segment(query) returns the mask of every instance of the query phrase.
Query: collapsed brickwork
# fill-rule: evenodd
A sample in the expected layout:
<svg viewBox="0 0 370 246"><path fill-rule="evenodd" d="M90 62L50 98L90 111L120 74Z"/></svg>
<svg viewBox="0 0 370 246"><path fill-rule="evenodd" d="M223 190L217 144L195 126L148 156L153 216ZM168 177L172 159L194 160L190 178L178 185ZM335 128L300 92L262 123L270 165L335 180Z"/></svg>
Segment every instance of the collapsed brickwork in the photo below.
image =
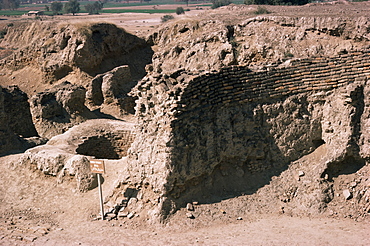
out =
<svg viewBox="0 0 370 246"><path fill-rule="evenodd" d="M366 79L370 74L369 52L355 52L357 53L344 54L337 57L326 58L320 57L312 59L301 59L290 62L289 66L285 68L280 68L271 66L266 68L266 72L251 72L247 67L233 66L222 69L219 73L202 75L192 80L186 91L180 103L186 106L186 111L192 110L193 108L220 104L228 104L234 102L272 101L270 99L278 99L295 94L321 90L331 90L342 86L354 81L360 81ZM176 109L181 111L181 106Z"/></svg>
<svg viewBox="0 0 370 246"><path fill-rule="evenodd" d="M120 159L123 157L127 156L127 151L130 147L135 137L134 133L130 130L120 130L118 129L114 132L110 132L92 136L86 138L83 143L80 144L76 150L77 153L82 155L93 156L99 159Z"/></svg>
<svg viewBox="0 0 370 246"><path fill-rule="evenodd" d="M246 66L237 66L227 67L215 73L193 74L180 71L167 75L151 74L144 78L131 93L138 97L136 113L139 117L138 134L129 153L128 169L129 175L122 179L122 186L135 186L147 191L145 196L154 203L153 213L163 218L188 202L195 200L203 202L219 201L226 197L251 194L270 182L271 178L287 169L290 163L314 151L320 146L324 144L327 150L311 179L322 180L314 192L301 194L308 202L306 198L316 192L323 194L316 203L324 203L330 201L330 184L323 179L324 174L335 175L331 170L334 165L353 165L352 171L361 168L369 159L369 136L366 131L369 120L364 112L368 112L368 79L370 75L370 51L360 51L334 57L307 59L291 61L286 67L268 67L263 72L251 72Z"/></svg>
<svg viewBox="0 0 370 246"><path fill-rule="evenodd" d="M24 81L21 74L11 77L13 82L19 81L30 94L38 92L30 101L34 124L39 134L51 140L45 145L28 150L22 157L19 165L31 165L49 175L57 176L58 182L69 176L74 176L80 192L96 187L95 180L88 167L88 156L107 159L107 164L115 164L121 176L106 198L106 205L116 210L130 199L128 210L150 219L165 218L189 202L212 203L226 198L263 193L274 203L285 202L284 208L314 213L323 209L334 197L333 178L344 173L355 173L369 162L369 137L367 133L369 126L369 52L363 48L369 43L367 18L349 19L294 18L256 17L235 25L213 20L187 20L165 26L146 41L134 42L136 38L130 35L126 36L112 25L63 26L50 36L15 53L12 61L3 60L3 69L28 69L23 60L37 48L40 44L47 55L42 77L57 86L36 83L37 87L51 87L47 90L34 88ZM131 55L117 58L121 54L105 48L117 35L121 37L118 47L123 45ZM153 55L149 44L155 46L156 52L152 58L152 64L147 66L147 75L132 89L136 82L129 73L134 71L136 79L145 73L143 69ZM124 125L129 121L135 98L137 123L135 133L131 131L133 124ZM54 60L66 52L79 55L63 60ZM289 181L297 172L291 167L300 168L304 175ZM363 195L366 209L370 198L370 191ZM80 32L85 43L69 33ZM89 50L97 50L99 57L89 55ZM98 121L99 117L122 120ZM356 187L365 187L364 182L356 181ZM135 56L134 62L122 65ZM64 78L72 79L70 83L63 83ZM305 59L286 60L292 57L300 57ZM0 108L0 118L6 118ZM32 58L29 63L42 61ZM276 186L262 190L271 184ZM1 128L7 130L6 123Z"/></svg>
<svg viewBox="0 0 370 246"><path fill-rule="evenodd" d="M89 159L94 158L106 159L107 166L111 159L119 159L126 156L127 151L135 137L135 133L132 131L133 125L123 121L104 119L93 119L84 122L71 128L66 132L50 139L46 144L29 149L22 156L18 165L30 166L41 171L45 174L57 177L59 183L69 179L72 175L78 191L84 192L97 186L96 176L91 173L89 166Z"/></svg>

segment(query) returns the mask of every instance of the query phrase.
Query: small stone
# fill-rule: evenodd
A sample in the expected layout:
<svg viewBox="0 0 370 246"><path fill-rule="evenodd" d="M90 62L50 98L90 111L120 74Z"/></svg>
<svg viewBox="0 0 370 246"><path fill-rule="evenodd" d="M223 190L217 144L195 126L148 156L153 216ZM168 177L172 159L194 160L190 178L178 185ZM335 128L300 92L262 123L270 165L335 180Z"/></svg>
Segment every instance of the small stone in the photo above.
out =
<svg viewBox="0 0 370 246"><path fill-rule="evenodd" d="M121 211L118 213L118 217L127 217L129 213L127 212Z"/></svg>
<svg viewBox="0 0 370 246"><path fill-rule="evenodd" d="M357 182L353 181L355 182L352 182L348 185L352 188L353 188L357 186Z"/></svg>
<svg viewBox="0 0 370 246"><path fill-rule="evenodd" d="M301 177L305 175L306 174L302 171L299 171L298 174L299 177Z"/></svg>
<svg viewBox="0 0 370 246"><path fill-rule="evenodd" d="M242 217L238 217L237 220L243 220L243 218Z"/></svg>
<svg viewBox="0 0 370 246"><path fill-rule="evenodd" d="M226 214L226 211L221 209L220 208L220 212L223 214Z"/></svg>
<svg viewBox="0 0 370 246"><path fill-rule="evenodd" d="M327 174L325 174L324 179L327 180L329 179L329 175Z"/></svg>
<svg viewBox="0 0 370 246"><path fill-rule="evenodd" d="M193 201L192 204L195 205L199 205L199 202L197 201Z"/></svg>
<svg viewBox="0 0 370 246"><path fill-rule="evenodd" d="M127 218L131 219L136 215L134 214L136 213L132 212L128 214L127 217Z"/></svg>
<svg viewBox="0 0 370 246"><path fill-rule="evenodd" d="M14 236L13 238L17 239L15 240L21 240L19 241L23 240L23 237L22 236Z"/></svg>
<svg viewBox="0 0 370 246"><path fill-rule="evenodd" d="M343 190L343 195L346 200L348 200L352 198L352 193L347 189L345 190Z"/></svg>
<svg viewBox="0 0 370 246"><path fill-rule="evenodd" d="M186 212L186 217L192 219L196 218L195 217L193 214L188 212L187 214Z"/></svg>
<svg viewBox="0 0 370 246"><path fill-rule="evenodd" d="M194 211L194 207L192 203L187 203L186 209L189 211Z"/></svg>
<svg viewBox="0 0 370 246"><path fill-rule="evenodd" d="M138 201L138 199L136 198L130 198L130 200L128 202L127 206L130 207L134 206Z"/></svg>
<svg viewBox="0 0 370 246"><path fill-rule="evenodd" d="M35 233L42 236L48 234L49 230L48 228L44 227L38 227L35 231Z"/></svg>
<svg viewBox="0 0 370 246"><path fill-rule="evenodd" d="M25 241L33 242L38 238L35 236L24 236L23 239Z"/></svg>
<svg viewBox="0 0 370 246"><path fill-rule="evenodd" d="M105 216L105 217L107 220L111 220L117 217L118 216L114 213L107 213Z"/></svg>

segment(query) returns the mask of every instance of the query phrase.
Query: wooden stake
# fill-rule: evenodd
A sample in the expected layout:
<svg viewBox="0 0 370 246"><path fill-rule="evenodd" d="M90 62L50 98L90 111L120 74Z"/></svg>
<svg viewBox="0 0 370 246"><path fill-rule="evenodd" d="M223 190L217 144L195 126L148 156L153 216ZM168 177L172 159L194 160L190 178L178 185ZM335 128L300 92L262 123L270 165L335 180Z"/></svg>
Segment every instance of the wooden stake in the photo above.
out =
<svg viewBox="0 0 370 246"><path fill-rule="evenodd" d="M103 221L105 218L104 213L103 198L102 192L101 181L101 174L99 173L97 174L98 182L98 187L99 191L100 203L101 215Z"/></svg>

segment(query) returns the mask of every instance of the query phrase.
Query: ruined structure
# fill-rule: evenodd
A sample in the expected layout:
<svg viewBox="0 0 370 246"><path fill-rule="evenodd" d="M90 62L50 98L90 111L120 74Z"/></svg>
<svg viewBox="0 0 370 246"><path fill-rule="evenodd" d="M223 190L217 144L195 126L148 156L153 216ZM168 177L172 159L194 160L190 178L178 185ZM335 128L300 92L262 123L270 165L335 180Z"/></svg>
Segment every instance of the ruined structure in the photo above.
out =
<svg viewBox="0 0 370 246"><path fill-rule="evenodd" d="M272 176L278 175L289 167L289 163L315 151L320 145L325 145L326 151L316 163L317 168L310 178L314 182L323 183L309 194L304 191L297 195L301 201L317 192L322 193L316 203L327 203L333 198L329 179L348 171L355 172L365 165L369 159L368 110L368 79L370 75L370 55L368 51L361 51L334 57L297 60L285 68L269 67L267 71L259 72L252 72L245 66L228 67L218 72L199 75L189 75L184 72L171 75L160 75L154 80L149 77L141 81L133 91L139 98L136 109L140 120L138 136L131 149L128 164L130 168L130 181L135 184L147 184L148 190L161 197L159 214L165 215L194 200L202 202L220 201L224 197L255 193L260 188L268 184Z"/></svg>
<svg viewBox="0 0 370 246"><path fill-rule="evenodd" d="M351 189L351 195L357 199L354 211L362 216L370 211L368 183L370 149L369 128L369 103L370 53L368 49L370 24L369 18L286 17L276 16L248 18L239 22L223 21L209 15L206 19L186 19L164 25L145 40L126 33L110 24L78 25L63 25L58 28L48 27L52 34L15 52L12 57L3 60L1 66L4 71L14 73L2 77L17 82L17 75L31 68L40 72L43 84L52 83L47 90L38 91L23 87L32 96L30 102L33 123L39 135L50 139L48 143L28 150L23 155L19 165L31 165L46 174L56 176L59 181L73 175L79 191L86 191L96 186L95 177L88 170L88 159L94 156L119 165L119 176L105 198L106 207L118 213L119 208L126 206L127 210L140 214L140 218L152 221L164 220L190 202L211 203L238 196L257 196L260 204L273 204L258 211L269 211L284 208L284 212L317 214L325 211L343 187L335 183L340 175L354 175L356 183ZM3 133L14 133L2 124ZM0 103L0 117L6 117ZM9 42L18 38L7 37L3 42ZM33 31L39 27L29 26Z"/></svg>
<svg viewBox="0 0 370 246"><path fill-rule="evenodd" d="M101 119L95 119L80 124L73 127L65 133L51 138L45 145L41 145L26 151L20 161L21 165L30 166L40 170L45 174L58 177L58 182L63 182L70 179L69 177L74 177L73 179L76 184L76 189L82 192L95 188L97 185L96 176L90 173L90 169L89 160L93 158L108 159L119 159L126 155L126 153L134 138L134 134L132 131L132 124L120 121Z"/></svg>

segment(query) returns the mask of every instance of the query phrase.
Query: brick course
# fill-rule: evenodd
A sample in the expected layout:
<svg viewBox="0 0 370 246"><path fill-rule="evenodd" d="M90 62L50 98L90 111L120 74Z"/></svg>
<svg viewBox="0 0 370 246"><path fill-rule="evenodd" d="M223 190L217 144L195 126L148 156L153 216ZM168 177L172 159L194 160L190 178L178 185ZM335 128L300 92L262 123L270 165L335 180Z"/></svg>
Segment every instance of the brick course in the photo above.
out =
<svg viewBox="0 0 370 246"><path fill-rule="evenodd" d="M191 111L197 107L201 107L229 103L252 102L265 102L274 99L281 99L295 94L321 90L331 90L348 84L360 79L370 78L370 51L360 51L328 58L320 57L309 59L299 59L291 61L291 65L288 67L281 68L276 65L269 67L266 71L258 72L251 72L247 66L234 66L223 68L220 72L203 74L192 79L185 90L180 105L177 109L182 112L181 105L186 105L185 111Z"/></svg>

